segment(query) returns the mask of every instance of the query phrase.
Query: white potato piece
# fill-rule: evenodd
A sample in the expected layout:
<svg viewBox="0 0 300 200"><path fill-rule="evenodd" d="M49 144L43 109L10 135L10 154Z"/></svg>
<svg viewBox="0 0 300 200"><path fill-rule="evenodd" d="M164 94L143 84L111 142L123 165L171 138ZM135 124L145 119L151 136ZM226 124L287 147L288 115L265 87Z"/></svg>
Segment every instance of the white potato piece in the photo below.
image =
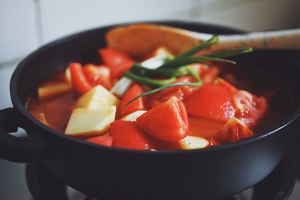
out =
<svg viewBox="0 0 300 200"><path fill-rule="evenodd" d="M195 149L199 149L207 147L209 143L206 139L200 137L190 136L186 136L185 138L180 140L179 143L179 144L183 150L184 149L188 150Z"/></svg>
<svg viewBox="0 0 300 200"><path fill-rule="evenodd" d="M140 110L133 112L123 117L121 120L128 121L136 121L137 118L146 112L148 111L145 110Z"/></svg>
<svg viewBox="0 0 300 200"><path fill-rule="evenodd" d="M68 124L65 133L66 135L79 136L96 136L105 134L108 130L111 122L115 121L116 110L116 106L102 106L104 107L96 108L80 108L74 109L72 113Z"/></svg>
<svg viewBox="0 0 300 200"><path fill-rule="evenodd" d="M88 92L79 98L76 105L76 108L99 108L105 106L111 106L118 105L120 100L109 91L107 89L100 85L97 85Z"/></svg>
<svg viewBox="0 0 300 200"><path fill-rule="evenodd" d="M45 99L53 97L64 93L72 90L72 85L68 83L60 82L62 83L56 83L43 85L38 87L38 95L39 99Z"/></svg>

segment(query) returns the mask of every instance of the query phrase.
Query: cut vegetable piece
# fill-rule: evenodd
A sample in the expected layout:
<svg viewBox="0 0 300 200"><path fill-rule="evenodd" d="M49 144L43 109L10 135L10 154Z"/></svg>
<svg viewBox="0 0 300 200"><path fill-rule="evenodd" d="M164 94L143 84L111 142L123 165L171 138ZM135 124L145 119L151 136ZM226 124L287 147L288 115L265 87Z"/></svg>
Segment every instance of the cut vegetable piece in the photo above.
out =
<svg viewBox="0 0 300 200"><path fill-rule="evenodd" d="M71 116L65 132L66 135L79 136L92 136L101 135L105 133L106 133L109 128L110 123L114 121L115 119L116 110L116 106L104 106L106 107L94 108L80 108L74 109Z"/></svg>
<svg viewBox="0 0 300 200"><path fill-rule="evenodd" d="M268 105L267 100L263 97L258 97L249 93L249 92L241 90L238 90L234 95L234 105L237 111L235 115L235 117L242 121L244 123L250 128L255 126L263 116L265 113L267 109Z"/></svg>
<svg viewBox="0 0 300 200"><path fill-rule="evenodd" d="M116 120L118 121L112 122L110 128L110 132L113 138L113 141L112 146L116 147L132 149L143 150L147 150L151 149L151 145L148 141L147 136L140 130L136 124L136 122L125 121L121 120Z"/></svg>
<svg viewBox="0 0 300 200"><path fill-rule="evenodd" d="M222 144L230 142L235 142L249 137L254 135L253 133L243 122L236 118L233 118L229 120L225 125L216 135L212 137L214 141L218 144Z"/></svg>
<svg viewBox="0 0 300 200"><path fill-rule="evenodd" d="M188 150L195 149L199 149L207 147L209 145L209 141L205 139L200 137L190 136L186 136L185 138L180 140L179 143L181 148L184 149Z"/></svg>
<svg viewBox="0 0 300 200"><path fill-rule="evenodd" d="M68 83L63 83L58 82L60 83L55 83L43 85L38 88L38 95L39 99L43 99L42 100L50 98L67 92L72 90L72 85Z"/></svg>
<svg viewBox="0 0 300 200"><path fill-rule="evenodd" d="M122 77L121 79L116 82L110 91L112 93L118 96L118 97L122 97L131 85L134 82L130 79L125 77Z"/></svg>
<svg viewBox="0 0 300 200"><path fill-rule="evenodd" d="M202 86L190 96L188 98L185 102L185 105L188 113L192 116L204 117L217 120L223 121L225 122L231 118L234 117L235 111L232 100L232 94L226 89L219 85L212 84L208 84Z"/></svg>
<svg viewBox="0 0 300 200"><path fill-rule="evenodd" d="M109 135L101 135L103 136L99 136L88 138L86 141L97 144L105 146L110 146L108 147L112 146L113 137Z"/></svg>
<svg viewBox="0 0 300 200"><path fill-rule="evenodd" d="M70 68L66 68L65 72L64 77L66 81L66 82L71 83L72 83L71 72L70 73Z"/></svg>
<svg viewBox="0 0 300 200"><path fill-rule="evenodd" d="M139 110L137 111L136 111L132 113L131 113L128 115L124 116L121 120L128 121L136 121L137 118L146 112L148 111L144 110Z"/></svg>
<svg viewBox="0 0 300 200"><path fill-rule="evenodd" d="M166 49L164 48L159 48L157 54L158 58L156 57L150 58L146 60L141 63L143 67L151 69L154 69L158 67L162 64L164 60L170 57L170 59L172 55L169 55ZM111 92L121 98L132 84L134 82L130 79L125 77L123 77L115 83L111 90Z"/></svg>
<svg viewBox="0 0 300 200"><path fill-rule="evenodd" d="M103 65L100 65L88 64L83 67L83 72L89 82L92 86L95 86L99 84L106 88L106 89L110 89L112 86L111 74L111 70L110 68Z"/></svg>
<svg viewBox="0 0 300 200"><path fill-rule="evenodd" d="M171 98L171 99L156 106L139 117L137 119L137 123L140 128L147 133L152 136L161 140L174 141L182 139L187 136L189 129L188 118L183 102L175 98Z"/></svg>
<svg viewBox="0 0 300 200"><path fill-rule="evenodd" d="M123 109L128 102L138 96L145 92L144 91L141 87L141 86L137 84L133 84L124 95L120 102L119 111L120 116L124 116L129 114L138 110L145 110L144 101L143 103L143 98L139 98L134 101L128 105L127 106L123 111Z"/></svg>
<svg viewBox="0 0 300 200"><path fill-rule="evenodd" d="M179 100L184 100L193 93L193 91L197 90L198 88L199 87L185 86L175 86L177 87L173 87L162 90L151 95L147 98L149 99L147 103L148 108L151 108L163 102L168 100L173 97L175 97ZM189 76L182 76L184 77L177 78L175 82L195 82L195 80L193 77Z"/></svg>
<svg viewBox="0 0 300 200"><path fill-rule="evenodd" d="M73 89L80 95L82 95L88 92L92 87L90 83L87 80L84 74L83 75L82 65L79 63L71 63L69 67L70 68L70 72L72 81Z"/></svg>
<svg viewBox="0 0 300 200"><path fill-rule="evenodd" d="M159 48L148 56L147 55L148 59L142 62L141 65L146 68L151 69L155 69L162 65L165 61L169 59L173 59L174 57L166 48L162 47Z"/></svg>
<svg viewBox="0 0 300 200"><path fill-rule="evenodd" d="M225 124L226 123L221 121L207 118L201 117L194 117L190 116L189 119L190 130L189 135L201 137L205 138L209 138L215 135L224 127Z"/></svg>
<svg viewBox="0 0 300 200"><path fill-rule="evenodd" d="M79 98L76 105L76 108L97 108L105 106L109 106L118 105L119 103L119 99L116 97L110 92L102 86L101 85L97 85L87 93Z"/></svg>
<svg viewBox="0 0 300 200"><path fill-rule="evenodd" d="M105 65L111 68L112 72L113 78L119 78L126 72L130 70L134 62L131 58L130 58L124 53L123 52L116 49L110 48L103 48L98 51Z"/></svg>

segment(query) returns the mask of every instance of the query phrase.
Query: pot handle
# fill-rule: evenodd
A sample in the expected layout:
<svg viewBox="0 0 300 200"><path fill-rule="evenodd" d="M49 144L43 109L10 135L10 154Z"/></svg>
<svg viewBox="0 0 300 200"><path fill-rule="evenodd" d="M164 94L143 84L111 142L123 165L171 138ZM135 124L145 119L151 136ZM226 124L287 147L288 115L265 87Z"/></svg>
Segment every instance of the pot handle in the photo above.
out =
<svg viewBox="0 0 300 200"><path fill-rule="evenodd" d="M38 161L49 158L49 149L47 144L42 137L38 134L30 134L26 137L16 137L8 133L16 132L19 126L20 127L17 114L13 108L7 108L0 111L0 157L10 161L19 162L27 162Z"/></svg>

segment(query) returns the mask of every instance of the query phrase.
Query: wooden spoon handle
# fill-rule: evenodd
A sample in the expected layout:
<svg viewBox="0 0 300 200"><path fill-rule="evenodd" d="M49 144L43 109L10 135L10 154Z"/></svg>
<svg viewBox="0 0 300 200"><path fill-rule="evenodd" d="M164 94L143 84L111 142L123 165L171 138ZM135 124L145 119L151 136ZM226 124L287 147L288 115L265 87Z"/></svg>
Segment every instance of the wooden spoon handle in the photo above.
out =
<svg viewBox="0 0 300 200"><path fill-rule="evenodd" d="M220 42L215 45L214 49L225 49L232 48L247 47L251 47L255 49L300 49L300 29L295 29L293 30L272 31L268 32L260 32L243 34L233 35L220 35Z"/></svg>
<svg viewBox="0 0 300 200"><path fill-rule="evenodd" d="M219 35L220 41L209 50L216 50L237 48L244 47L251 47L255 49L300 49L300 29L292 29L290 30L284 30L264 32L257 32L240 34L224 35ZM213 35L209 34L195 32L172 27L161 26L158 28L162 30L169 31L179 33L201 41L209 39Z"/></svg>

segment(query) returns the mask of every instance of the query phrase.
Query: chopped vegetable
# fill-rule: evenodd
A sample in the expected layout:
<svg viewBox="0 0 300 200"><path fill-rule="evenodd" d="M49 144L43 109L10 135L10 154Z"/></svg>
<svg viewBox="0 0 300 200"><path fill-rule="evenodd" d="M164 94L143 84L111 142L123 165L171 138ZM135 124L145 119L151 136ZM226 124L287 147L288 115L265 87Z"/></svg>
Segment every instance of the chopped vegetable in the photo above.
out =
<svg viewBox="0 0 300 200"><path fill-rule="evenodd" d="M137 123L140 128L150 135L161 140L174 141L182 139L187 136L189 130L188 117L183 102L176 99L176 98L172 98L165 102L158 105L142 115L137 118Z"/></svg>
<svg viewBox="0 0 300 200"><path fill-rule="evenodd" d="M137 96L143 93L144 91L138 84L134 84L129 89L124 95L124 96L121 100L119 109L125 108L123 107L131 100ZM119 113L122 117L123 116L127 115L138 110L145 110L145 106L142 98L139 98L126 107L124 110L120 110Z"/></svg>
<svg viewBox="0 0 300 200"><path fill-rule="evenodd" d="M68 83L64 83L58 82L60 83L55 83L43 85L38 88L38 95L39 99L44 100L49 98L54 97L63 93L65 93L71 90L72 90L72 85L71 85Z"/></svg>
<svg viewBox="0 0 300 200"><path fill-rule="evenodd" d="M106 89L110 89L112 87L111 72L110 68L107 67L103 65L97 65L89 64L83 67L83 72L86 78L92 86L95 86L99 84L106 88Z"/></svg>
<svg viewBox="0 0 300 200"><path fill-rule="evenodd" d="M231 118L225 125L216 135L212 137L215 143L216 142L218 144L224 144L230 142L234 142L253 136L253 132L242 122L236 118Z"/></svg>
<svg viewBox="0 0 300 200"><path fill-rule="evenodd" d="M138 110L134 112L133 112L128 115L125 116L121 118L121 120L128 121L136 121L136 119L146 112L148 111L145 110Z"/></svg>
<svg viewBox="0 0 300 200"><path fill-rule="evenodd" d="M111 68L112 72L113 78L119 78L126 72L130 70L134 62L134 61L122 52L116 49L110 48L103 48L98 51L105 65Z"/></svg>
<svg viewBox="0 0 300 200"><path fill-rule="evenodd" d="M76 108L99 108L105 106L109 106L116 105L116 107L119 103L119 99L116 97L106 89L100 85L97 85L87 93L79 98L76 105Z"/></svg>
<svg viewBox="0 0 300 200"><path fill-rule="evenodd" d="M190 150L193 149L199 149L207 147L209 145L209 141L205 139L200 137L190 136L186 136L186 137L180 140L179 139L179 144L182 149Z"/></svg>
<svg viewBox="0 0 300 200"><path fill-rule="evenodd" d="M116 108L115 106L103 106L105 107L97 108L80 108L74 109L71 116L65 132L66 135L79 136L93 136L102 135L106 133L109 128L110 123L114 121L115 120Z"/></svg>
<svg viewBox="0 0 300 200"><path fill-rule="evenodd" d="M130 86L131 86L133 82L132 80L125 77L122 77L121 79L117 81L110 91L112 93L118 96L118 97L122 97Z"/></svg>
<svg viewBox="0 0 300 200"><path fill-rule="evenodd" d="M143 150L147 150L151 149L151 145L147 138L147 136L140 130L135 122L119 120L118 120L114 122L113 122L110 127L110 132L113 138L113 141L112 146L115 147L125 148L132 149Z"/></svg>
<svg viewBox="0 0 300 200"><path fill-rule="evenodd" d="M189 116L189 119L190 131L189 135L205 138L210 138L217 134L224 126L226 122L224 122L217 120L212 119L203 117L199 117Z"/></svg>
<svg viewBox="0 0 300 200"><path fill-rule="evenodd" d="M79 63L71 63L69 67L70 68L70 72L72 81L73 89L80 95L82 95L88 92L92 87L92 86L88 81L85 76L83 72L82 65Z"/></svg>
<svg viewBox="0 0 300 200"><path fill-rule="evenodd" d="M189 97L185 102L185 104L188 114L193 115L191 116L206 117L212 119L223 121L225 122L233 117L234 117L235 111L233 104L232 94L221 86L213 84L208 84L202 86Z"/></svg>
<svg viewBox="0 0 300 200"><path fill-rule="evenodd" d="M244 123L250 128L256 125L261 119L264 115L267 109L267 100L263 97L257 97L255 96L246 91L240 90L236 92L235 93L233 98L234 100L234 104L236 108L237 112L236 111L235 117L242 121Z"/></svg>
<svg viewBox="0 0 300 200"><path fill-rule="evenodd" d="M110 146L108 147L112 146L113 137L109 135L101 135L103 136L99 136L88 138L86 141L97 144L105 146Z"/></svg>

